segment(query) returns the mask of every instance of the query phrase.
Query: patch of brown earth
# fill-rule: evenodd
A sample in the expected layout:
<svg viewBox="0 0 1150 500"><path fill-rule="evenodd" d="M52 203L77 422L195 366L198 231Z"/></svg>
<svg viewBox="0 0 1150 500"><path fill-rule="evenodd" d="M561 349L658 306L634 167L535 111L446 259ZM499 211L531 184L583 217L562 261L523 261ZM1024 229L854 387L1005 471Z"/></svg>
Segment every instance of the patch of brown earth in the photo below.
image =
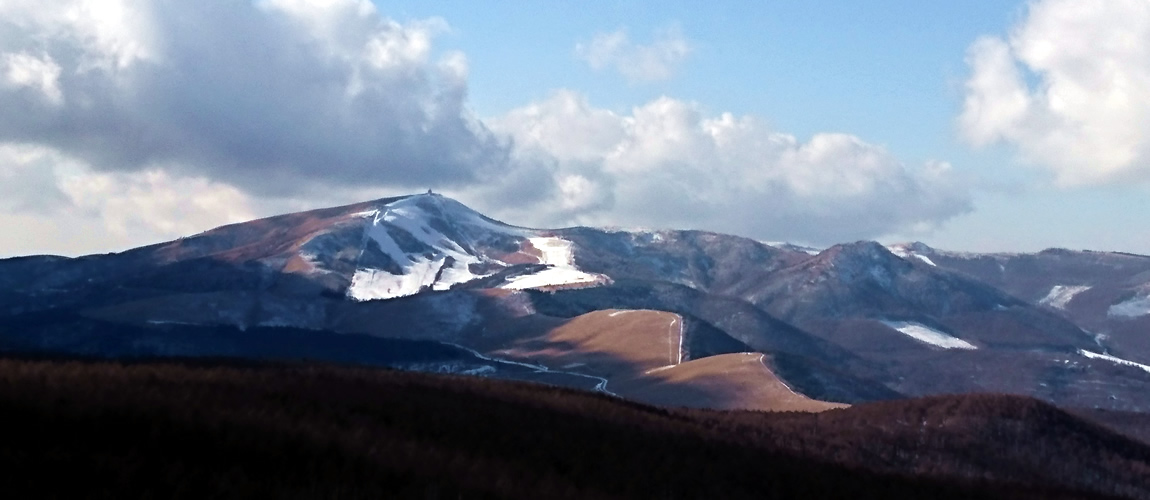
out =
<svg viewBox="0 0 1150 500"><path fill-rule="evenodd" d="M600 376L615 380L635 378L647 370L680 363L682 354L682 319L676 314L662 311L609 309L587 313L535 334L524 334L510 341L507 347L494 351L493 355L519 359L529 359L555 369L566 369Z"/></svg>
<svg viewBox="0 0 1150 500"><path fill-rule="evenodd" d="M820 411L848 406L815 400L794 392L762 363L762 353L729 354L685 361L683 357L683 320L679 315L665 311L609 309L587 313L550 328L546 321L521 319L516 322L515 337L509 340L509 347L487 350L493 356L539 363L553 370L563 370L603 377L609 380L605 389L622 397L656 405L772 411ZM530 334L532 327L543 333Z"/></svg>
<svg viewBox="0 0 1150 500"><path fill-rule="evenodd" d="M623 397L661 406L751 410L816 412L850 406L844 404L819 401L794 392L763 363L764 354L755 352L718 355L686 362L677 365L654 369L635 380L615 386L615 391Z"/></svg>
<svg viewBox="0 0 1150 500"><path fill-rule="evenodd" d="M538 249L528 240L524 238L518 251L511 253L499 256L498 259L508 264L514 265L517 264L534 264L542 262L543 253Z"/></svg>

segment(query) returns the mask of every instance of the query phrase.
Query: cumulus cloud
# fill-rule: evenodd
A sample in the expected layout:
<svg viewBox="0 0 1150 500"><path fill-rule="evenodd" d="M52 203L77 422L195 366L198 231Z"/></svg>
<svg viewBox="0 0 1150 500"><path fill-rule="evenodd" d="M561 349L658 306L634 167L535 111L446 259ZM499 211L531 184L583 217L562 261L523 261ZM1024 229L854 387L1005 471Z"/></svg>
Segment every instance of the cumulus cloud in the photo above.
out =
<svg viewBox="0 0 1150 500"><path fill-rule="evenodd" d="M297 192L301 183L340 185L384 184L412 188L464 185L502 167L508 155L507 147L466 110L467 62L460 53L433 58L432 39L448 27L438 19L403 24L384 18L368 0L266 0L255 2L188 2L109 0L71 0L45 3L13 0L0 3L0 142L33 144L51 148L103 172L128 172L162 168L188 176L204 176L268 195Z"/></svg>
<svg viewBox="0 0 1150 500"><path fill-rule="evenodd" d="M196 233L208 228L255 218L258 212L247 195L234 187L200 177L178 177L157 169L133 174L120 172L94 172L80 162L43 147L23 145L0 145L0 228L0 256L41 253L47 248L68 253L87 253L134 247Z"/></svg>
<svg viewBox="0 0 1150 500"><path fill-rule="evenodd" d="M597 34L590 42L577 44L575 51L577 56L587 62L593 69L600 70L608 68L615 69L631 83L643 83L667 80L671 78L680 64L691 54L691 46L678 27L670 27L657 32L650 44L638 44L631 41L626 31L621 29L614 32Z"/></svg>
<svg viewBox="0 0 1150 500"><path fill-rule="evenodd" d="M901 163L885 149L848 134L819 134L804 142L771 129L758 118L727 113L709 116L696 104L665 97L649 102L624 115L596 108L577 92L560 91L544 101L533 103L490 123L492 128L515 137L517 150L555 158L548 170L562 188L529 212L537 219L603 225L700 228L767 239L790 239L816 243L829 243L904 231L924 231L970 208L966 189L956 179L947 163L935 162L912 168Z"/></svg>
<svg viewBox="0 0 1150 500"><path fill-rule="evenodd" d="M1025 15L1006 37L983 37L968 49L967 61L971 69L959 124L964 136L976 146L1003 142L1015 147L1025 162L1050 170L1058 183L1066 186L1150 180L1150 4L1139 0L1119 0L1108 2L1084 2L1073 0L1044 0L1030 4Z"/></svg>
<svg viewBox="0 0 1150 500"><path fill-rule="evenodd" d="M434 50L435 36L450 28L440 19L400 23L384 17L369 0L268 0L229 2L178 2L162 0L0 0L0 228L0 255L48 251L73 254L125 248L168 239L259 216L331 205L435 188L512 223L549 228L574 224L696 228L767 238L823 243L926 230L969 208L969 199L944 162L908 167L881 147L847 134L819 134L805 141L774 130L756 117L707 113L699 104L663 97L622 112L596 108L577 92L563 91L490 120L479 120L467 109L468 60L462 53ZM633 44L622 31L601 36L578 50L592 65L617 68L636 82L666 78L691 50L679 32L668 29L649 45Z"/></svg>

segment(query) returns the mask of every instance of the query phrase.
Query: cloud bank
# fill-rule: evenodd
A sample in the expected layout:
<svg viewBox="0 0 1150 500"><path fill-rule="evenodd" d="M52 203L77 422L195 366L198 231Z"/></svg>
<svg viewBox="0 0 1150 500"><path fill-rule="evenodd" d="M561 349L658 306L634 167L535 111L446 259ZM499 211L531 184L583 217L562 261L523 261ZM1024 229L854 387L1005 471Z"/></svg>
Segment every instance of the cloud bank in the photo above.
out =
<svg viewBox="0 0 1150 500"><path fill-rule="evenodd" d="M756 237L822 243L926 230L970 208L967 192L942 161L908 167L883 148L850 134L822 133L805 140L771 129L759 117L707 112L702 105L664 96L622 112L593 107L579 92L564 90L500 116L481 120L468 109L468 61L462 53L435 49L435 36L451 28L440 19L399 23L384 16L368 0L271 0L227 2L180 2L160 0L77 0L49 2L0 1L0 228L0 256L48 251L73 254L124 248L172 238L256 216L435 188L511 223L548 227L580 224L698 228ZM591 63L616 68L640 82L667 78L691 49L675 30L662 34L650 45L633 45L622 31L599 36L579 51Z"/></svg>
<svg viewBox="0 0 1150 500"><path fill-rule="evenodd" d="M724 113L709 117L699 105L663 96L621 115L591 106L583 96L573 91L559 91L546 100L517 109L490 123L493 129L514 136L520 154L554 157L552 174L560 187L545 210L535 212L556 222L569 221L597 225L697 228L770 239L781 238L822 244L871 237L897 230L926 232L940 222L970 209L969 199L946 163L934 162L911 169L882 148L848 134L819 134L804 142L788 134L773 131L758 118Z"/></svg>
<svg viewBox="0 0 1150 500"><path fill-rule="evenodd" d="M4 2L0 10L0 141L39 144L83 160L99 171L138 171L160 166L228 182L250 192L289 193L303 183L346 185L371 183L418 188L430 183L447 186L474 182L506 161L506 147L465 110L467 62L460 53L431 60L432 37L447 26L439 19L403 24L383 18L368 0L221 2L93 0L62 2Z"/></svg>
<svg viewBox="0 0 1150 500"><path fill-rule="evenodd" d="M1150 4L1139 0L1088 2L1072 0L1045 0L1030 4L1023 19L1004 37L983 37L969 47L967 61L971 69L959 125L965 137L976 146L1003 142L1014 147L1024 162L1049 170L1060 185L1075 186L1150 180Z"/></svg>

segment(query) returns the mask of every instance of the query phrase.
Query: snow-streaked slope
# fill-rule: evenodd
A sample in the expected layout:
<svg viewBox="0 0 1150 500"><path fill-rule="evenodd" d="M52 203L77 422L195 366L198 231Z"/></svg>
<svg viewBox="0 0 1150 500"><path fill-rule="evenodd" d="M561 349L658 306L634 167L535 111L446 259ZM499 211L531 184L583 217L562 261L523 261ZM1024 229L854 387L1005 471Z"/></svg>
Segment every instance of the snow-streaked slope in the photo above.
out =
<svg viewBox="0 0 1150 500"><path fill-rule="evenodd" d="M905 321L882 321L882 323L891 328L915 339L928 344L947 349L977 349L977 347L963 340L918 323Z"/></svg>
<svg viewBox="0 0 1150 500"><path fill-rule="evenodd" d="M1117 304L1112 305L1108 310L1107 314L1111 317L1119 317L1130 318L1142 316L1150 314L1150 293L1145 295L1137 296Z"/></svg>
<svg viewBox="0 0 1150 500"><path fill-rule="evenodd" d="M455 201L434 195L420 195L402 199L356 215L369 219L370 223L365 231L361 255L372 241L398 268L398 273L376 267L357 267L346 295L355 300L383 299L412 295L425 289L446 290L452 286L491 274L473 272L472 266L487 263L499 263L484 255L477 254L470 243L493 233L509 236L522 236L528 234L527 230L491 222ZM422 251L405 251L396 239L396 234L407 234L424 247ZM435 228L451 227L454 231L454 239Z"/></svg>
<svg viewBox="0 0 1150 500"><path fill-rule="evenodd" d="M1059 285L1055 285L1045 297L1039 300L1039 304L1059 309L1065 309L1071 299L1078 294L1090 289L1090 286Z"/></svg>
<svg viewBox="0 0 1150 500"><path fill-rule="evenodd" d="M1118 364L1136 367L1150 373L1150 366L1105 354L1097 353L1080 349L1078 352L1082 355L1088 358L1106 360Z"/></svg>
<svg viewBox="0 0 1150 500"><path fill-rule="evenodd" d="M546 266L537 272L511 277L502 288L521 289L577 285L588 286L611 281L605 276L583 272L574 265L573 243L547 232L510 226L486 218L454 200L433 194L402 198L353 215L366 221L355 270L345 295L355 300L387 299L412 295L425 290L446 290L456 285L492 275L513 265L503 260L514 254L518 263L535 261Z"/></svg>
<svg viewBox="0 0 1150 500"><path fill-rule="evenodd" d="M760 241L760 243L776 248L784 250L800 252L810 255L816 255L822 252L826 248L820 248L809 246L789 243L787 242L765 241Z"/></svg>
<svg viewBox="0 0 1150 500"><path fill-rule="evenodd" d="M919 243L912 243L910 244L899 244L887 246L887 249L900 258L907 259L915 258L931 266L937 267L937 264L928 257L919 252L918 248L930 249Z"/></svg>
<svg viewBox="0 0 1150 500"><path fill-rule="evenodd" d="M540 263L549 267L533 274L513 277L501 288L514 289L522 289L574 285L589 285L605 282L605 276L587 273L580 270L575 266L571 242L555 236L531 237L530 244L542 253Z"/></svg>

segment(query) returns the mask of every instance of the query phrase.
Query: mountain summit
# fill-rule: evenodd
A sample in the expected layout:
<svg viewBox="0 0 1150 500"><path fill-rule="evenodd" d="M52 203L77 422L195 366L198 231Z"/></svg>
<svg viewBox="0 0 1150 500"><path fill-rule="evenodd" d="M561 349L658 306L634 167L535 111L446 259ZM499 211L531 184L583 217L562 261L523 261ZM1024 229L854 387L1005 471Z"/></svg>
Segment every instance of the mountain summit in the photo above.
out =
<svg viewBox="0 0 1150 500"><path fill-rule="evenodd" d="M269 273L291 275L331 293L341 293L354 300L388 299L412 295L427 290L447 290L454 286L499 274L501 288L563 287L606 282L606 277L580 272L573 264L571 244L547 231L512 226L487 217L450 198L430 193L390 198L327 209L277 216L218 228L194 236L128 253L152 253L150 261L168 264L206 258L239 265L259 264Z"/></svg>

